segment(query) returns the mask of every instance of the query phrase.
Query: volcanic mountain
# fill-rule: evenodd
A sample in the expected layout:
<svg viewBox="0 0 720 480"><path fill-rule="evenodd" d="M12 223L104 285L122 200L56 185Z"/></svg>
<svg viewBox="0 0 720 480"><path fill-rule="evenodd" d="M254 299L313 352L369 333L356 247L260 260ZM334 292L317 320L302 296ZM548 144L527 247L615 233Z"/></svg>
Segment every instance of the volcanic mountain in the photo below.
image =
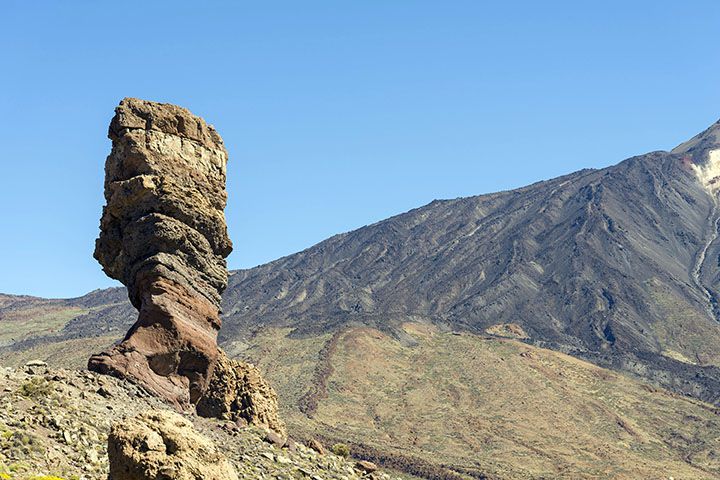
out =
<svg viewBox="0 0 720 480"><path fill-rule="evenodd" d="M486 195L439 201L349 233L338 235L302 252L253 269L234 272L224 299L225 322L224 341L229 342L262 325L291 327L295 336L339 329L347 325L367 325L403 337L398 325L408 320L432 323L446 329L496 333L509 324L521 327L526 342L547 347L648 378L677 391L717 403L720 399L720 328L716 296L720 279L720 244L717 240L718 216L715 176L720 175L720 122L709 129L670 152L652 152L601 170L585 170L515 190Z"/></svg>
<svg viewBox="0 0 720 480"><path fill-rule="evenodd" d="M429 478L485 478L488 472L500 478L535 478L536 474L560 478L646 478L673 471L681 478L720 478L720 463L714 450L720 392L720 255L718 194L720 170L720 122L669 152L651 152L603 169L588 169L511 191L435 202L394 217L326 240L306 250L251 269L232 272L223 299L223 326L218 343L232 356L256 362L279 391L283 414L292 430L332 441L346 441L366 457ZM68 301L0 295L0 363L16 365L37 357L62 366L83 367L90 353L115 343L136 317L124 289L104 289Z"/></svg>
<svg viewBox="0 0 720 480"><path fill-rule="evenodd" d="M240 343L260 327L289 327L294 338L339 330L349 326L370 326L402 339L401 323L408 321L431 323L442 329L495 334L517 326L525 342L554 349L651 380L676 391L716 403L720 402L720 330L717 293L720 283L720 248L715 177L720 174L720 122L670 152L658 151L630 158L606 169L587 169L515 190L436 202L348 233L336 235L308 249L255 268L232 272L223 300L224 322L220 343ZM80 309L78 314L53 334L4 339L6 352L49 341L96 336L125 329L133 316L122 289L96 291L78 299L50 302ZM0 306L2 316L24 315L39 299L8 297Z"/></svg>

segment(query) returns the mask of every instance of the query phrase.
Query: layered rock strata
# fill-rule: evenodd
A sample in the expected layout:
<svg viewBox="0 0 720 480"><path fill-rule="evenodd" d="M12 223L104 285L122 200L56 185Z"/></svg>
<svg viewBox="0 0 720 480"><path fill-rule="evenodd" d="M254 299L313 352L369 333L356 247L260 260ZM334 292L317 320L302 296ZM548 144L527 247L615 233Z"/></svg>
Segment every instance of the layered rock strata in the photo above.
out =
<svg viewBox="0 0 720 480"><path fill-rule="evenodd" d="M232 250L224 215L227 196L225 188L227 154L221 138L214 128L187 110L176 106L126 98L118 106L109 128L112 150L106 161L105 196L107 203L103 210L100 235L96 243L95 256L107 274L127 286L131 302L139 311L139 317L122 342L106 352L90 357L90 370L132 380L181 407L197 403L205 391L218 360L217 333L220 327L220 295L227 285L226 257Z"/></svg>

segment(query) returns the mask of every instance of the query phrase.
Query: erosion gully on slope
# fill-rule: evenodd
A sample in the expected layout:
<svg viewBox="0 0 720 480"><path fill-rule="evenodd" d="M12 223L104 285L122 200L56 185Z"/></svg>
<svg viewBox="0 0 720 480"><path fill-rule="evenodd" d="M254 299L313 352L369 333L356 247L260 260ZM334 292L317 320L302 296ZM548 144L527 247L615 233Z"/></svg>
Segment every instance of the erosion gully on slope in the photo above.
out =
<svg viewBox="0 0 720 480"><path fill-rule="evenodd" d="M716 296L714 292L703 284L700 277L702 272L702 268L705 261L708 249L717 238L720 218L718 214L718 197L716 192L711 191L710 194L713 200L712 208L707 221L709 231L706 235L705 239L701 248L698 252L694 266L691 273L691 277L695 285L707 300L706 310L711 319L720 322L720 307Z"/></svg>

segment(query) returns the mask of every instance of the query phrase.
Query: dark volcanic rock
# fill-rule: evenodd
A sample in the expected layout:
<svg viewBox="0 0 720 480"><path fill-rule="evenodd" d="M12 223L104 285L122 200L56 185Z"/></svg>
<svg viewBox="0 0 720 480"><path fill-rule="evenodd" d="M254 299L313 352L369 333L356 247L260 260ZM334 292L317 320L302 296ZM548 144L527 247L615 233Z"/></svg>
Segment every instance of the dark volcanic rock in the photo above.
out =
<svg viewBox="0 0 720 480"><path fill-rule="evenodd" d="M154 392L179 405L197 402L207 386L219 354L216 341L220 325L219 312L220 294L226 288L227 276L225 258L232 250L223 213L227 198L225 188L227 155L220 136L200 118L180 107L127 98L120 103L108 132L114 146L106 162L105 196L107 201L101 221L101 232L96 245L95 255L107 274L127 285L130 302L139 310L139 317L122 342L108 352L91 357L89 369L137 381Z"/></svg>

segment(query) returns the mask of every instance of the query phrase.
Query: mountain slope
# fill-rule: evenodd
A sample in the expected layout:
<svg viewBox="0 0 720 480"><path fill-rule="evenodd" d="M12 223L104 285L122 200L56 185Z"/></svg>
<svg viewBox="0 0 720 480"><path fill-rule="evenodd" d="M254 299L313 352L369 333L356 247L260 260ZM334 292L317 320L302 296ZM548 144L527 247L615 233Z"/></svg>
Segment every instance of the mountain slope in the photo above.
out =
<svg viewBox="0 0 720 480"><path fill-rule="evenodd" d="M226 322L222 335L227 342L261 325L293 327L295 336L330 330L343 325L368 325L401 335L396 325L410 318L452 328L481 332L496 324L517 323L529 334L528 342L564 351L595 362L644 376L681 392L715 402L720 398L720 330L715 312L720 246L716 239L717 208L714 193L698 178L697 169L708 165L710 154L717 146L718 123L685 146L670 152L653 152L602 170L586 170L512 191L437 202L347 234L338 235L300 253L233 275L225 299Z"/></svg>
<svg viewBox="0 0 720 480"><path fill-rule="evenodd" d="M313 335L353 325L372 326L402 338L400 325L407 320L430 322L443 328L480 332L508 323L518 324L528 333L527 343L544 346L646 378L677 391L716 403L720 402L720 332L715 295L720 279L720 243L717 239L718 210L713 180L720 147L720 122L671 152L652 152L601 170L586 170L512 191L440 201L327 240L304 251L252 269L234 272L224 296L224 323L220 340L227 345L240 342L261 326L290 327L294 336ZM100 336L122 331L135 317L119 290L104 290L60 303L65 307L83 310L53 333L5 341L4 351L18 351L51 341ZM17 299L0 308L5 323L42 299Z"/></svg>
<svg viewBox="0 0 720 480"><path fill-rule="evenodd" d="M545 478L559 479L720 478L720 466L715 451L719 421L717 408L636 381L563 354L523 344L517 340L440 332L433 325L409 322L400 327L413 346L368 327L350 328L320 337L288 338L286 329L265 328L251 340L254 346L238 354L258 363L281 394L283 414L290 430L350 444L352 451L361 452L377 462L412 469L414 458L472 478L534 479Z"/></svg>

